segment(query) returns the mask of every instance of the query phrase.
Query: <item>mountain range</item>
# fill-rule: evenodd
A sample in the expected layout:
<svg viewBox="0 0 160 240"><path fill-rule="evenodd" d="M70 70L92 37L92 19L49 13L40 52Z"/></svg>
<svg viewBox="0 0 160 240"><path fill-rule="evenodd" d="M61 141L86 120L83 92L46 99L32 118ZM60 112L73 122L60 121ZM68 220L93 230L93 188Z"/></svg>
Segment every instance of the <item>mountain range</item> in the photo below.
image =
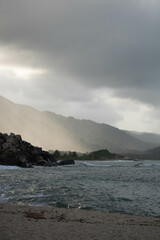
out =
<svg viewBox="0 0 160 240"><path fill-rule="evenodd" d="M129 134L133 136L142 141L149 142L147 143L152 143L156 145L160 145L160 134L151 133L141 132L132 131L128 131Z"/></svg>
<svg viewBox="0 0 160 240"><path fill-rule="evenodd" d="M147 134L147 137L143 138L140 133L138 134L132 132L121 130L107 124L102 123L102 124L94 122L90 120L82 120L76 119L72 117L66 117L57 114L53 112L45 111L39 111L29 106L14 103L4 97L0 96L0 132L8 134L12 132L21 135L25 140L30 142L34 145L39 146L46 150L53 150L70 151L87 152L94 151L102 149L107 149L112 152L120 153L124 153L138 151L144 151L148 149L153 148L160 145L160 135ZM157 139L157 138L159 139L159 144Z"/></svg>

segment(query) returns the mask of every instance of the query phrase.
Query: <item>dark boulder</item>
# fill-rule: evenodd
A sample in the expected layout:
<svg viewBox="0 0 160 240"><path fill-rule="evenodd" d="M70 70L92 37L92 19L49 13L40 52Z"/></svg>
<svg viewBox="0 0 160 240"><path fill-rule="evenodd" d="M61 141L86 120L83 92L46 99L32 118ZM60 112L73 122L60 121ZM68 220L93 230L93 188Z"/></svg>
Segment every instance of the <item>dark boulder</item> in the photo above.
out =
<svg viewBox="0 0 160 240"><path fill-rule="evenodd" d="M59 166L64 165L70 165L75 164L75 161L73 160L61 160L57 162L59 163L58 164Z"/></svg>

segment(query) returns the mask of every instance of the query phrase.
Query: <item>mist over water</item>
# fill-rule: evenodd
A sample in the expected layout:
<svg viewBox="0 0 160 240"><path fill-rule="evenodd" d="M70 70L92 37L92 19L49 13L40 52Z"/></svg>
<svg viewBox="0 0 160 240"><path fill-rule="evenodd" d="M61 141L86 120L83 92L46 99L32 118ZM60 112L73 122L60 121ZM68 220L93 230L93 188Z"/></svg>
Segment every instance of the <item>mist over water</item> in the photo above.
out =
<svg viewBox="0 0 160 240"><path fill-rule="evenodd" d="M31 169L24 169L16 167L8 167L0 166L0 180L1 184L0 193L0 203L9 203L23 205L33 205L54 206L59 207L88 209L112 212L146 216L153 216L160 217L160 192L159 188L160 176L160 161L147 161L139 162L125 161L81 162L77 161L75 165L71 166L55 167L51 168L47 167L38 167Z"/></svg>

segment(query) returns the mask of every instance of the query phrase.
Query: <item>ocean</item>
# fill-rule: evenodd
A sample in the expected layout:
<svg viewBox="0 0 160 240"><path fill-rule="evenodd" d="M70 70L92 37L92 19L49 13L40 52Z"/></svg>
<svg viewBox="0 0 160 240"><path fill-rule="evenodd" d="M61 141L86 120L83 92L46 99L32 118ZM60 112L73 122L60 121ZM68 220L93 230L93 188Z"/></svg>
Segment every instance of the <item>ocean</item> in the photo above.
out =
<svg viewBox="0 0 160 240"><path fill-rule="evenodd" d="M56 167L37 167L28 169L8 166L0 166L0 203L5 203L23 205L51 206L69 208L78 208L82 209L104 211L143 216L149 216L160 217L160 161L123 161L76 161L75 165L62 166Z"/></svg>

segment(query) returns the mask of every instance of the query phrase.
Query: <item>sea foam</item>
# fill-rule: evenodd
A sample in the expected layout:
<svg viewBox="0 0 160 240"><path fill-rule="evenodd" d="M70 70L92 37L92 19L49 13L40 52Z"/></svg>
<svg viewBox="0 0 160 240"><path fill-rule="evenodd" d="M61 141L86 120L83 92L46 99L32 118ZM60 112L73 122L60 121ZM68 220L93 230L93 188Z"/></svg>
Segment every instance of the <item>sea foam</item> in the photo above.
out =
<svg viewBox="0 0 160 240"><path fill-rule="evenodd" d="M21 169L21 168L16 166L12 166L0 165L0 170L3 169L1 170L6 170L11 169L12 170L17 169Z"/></svg>

